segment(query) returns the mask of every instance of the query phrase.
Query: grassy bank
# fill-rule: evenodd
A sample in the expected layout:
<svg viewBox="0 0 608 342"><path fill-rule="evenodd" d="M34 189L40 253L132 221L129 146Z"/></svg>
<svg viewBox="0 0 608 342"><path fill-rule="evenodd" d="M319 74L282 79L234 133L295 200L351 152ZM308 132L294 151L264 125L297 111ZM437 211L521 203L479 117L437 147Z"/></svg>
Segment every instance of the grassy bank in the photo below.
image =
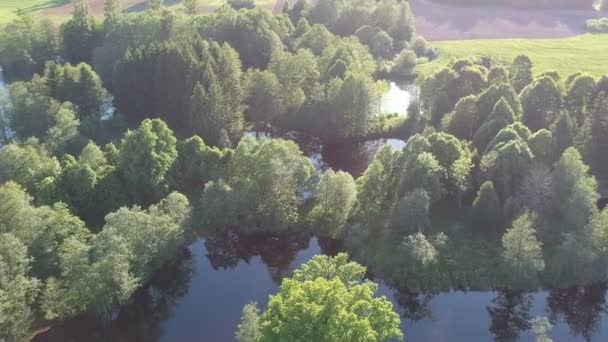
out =
<svg viewBox="0 0 608 342"><path fill-rule="evenodd" d="M439 51L439 58L429 63L419 65L416 70L423 76L428 75L455 60L471 56L491 56L500 61L508 62L518 55L524 53L530 57L534 64L534 72L538 74L550 70L554 70L565 76L579 71L587 73L597 77L608 73L608 35L594 35L589 34L574 37L555 39L503 39L447 41L433 42Z"/></svg>

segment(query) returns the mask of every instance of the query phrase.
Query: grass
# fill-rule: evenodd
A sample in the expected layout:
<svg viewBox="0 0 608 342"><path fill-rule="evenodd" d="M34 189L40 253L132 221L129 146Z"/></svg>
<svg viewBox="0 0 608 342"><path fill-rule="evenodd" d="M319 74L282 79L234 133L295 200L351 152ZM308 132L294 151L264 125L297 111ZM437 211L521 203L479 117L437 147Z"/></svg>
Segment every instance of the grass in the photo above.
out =
<svg viewBox="0 0 608 342"><path fill-rule="evenodd" d="M502 62L511 62L516 55L525 54L530 57L534 65L534 73L539 74L545 71L556 70L564 77L576 72L585 72L597 78L608 73L608 35L595 35L587 34L573 37L554 39L500 39L478 40L442 41L433 43L439 52L439 58L429 63L418 65L417 70L421 76L427 76L455 60L472 56L491 56Z"/></svg>
<svg viewBox="0 0 608 342"><path fill-rule="evenodd" d="M37 15L41 17L49 18L55 22L60 23L68 19L70 15L70 12L62 13L55 13L48 15L45 10L60 6L69 2L71 0L0 0L0 25L9 22L15 18L20 11ZM138 12L146 9L145 0L137 1L123 1L123 7L126 12ZM202 0L201 4L204 12L210 12L226 3L226 0ZM256 5L271 11L277 0L256 0ZM169 7L176 7L181 6L182 0L165 0L165 4ZM103 17L103 6L96 5L94 14L99 17ZM90 3L96 3L103 2L102 0L89 0Z"/></svg>
<svg viewBox="0 0 608 342"><path fill-rule="evenodd" d="M0 23L5 23L10 21L16 17L19 11L23 11L29 13L33 13L41 11L50 8L58 6L65 4L69 0L0 0Z"/></svg>

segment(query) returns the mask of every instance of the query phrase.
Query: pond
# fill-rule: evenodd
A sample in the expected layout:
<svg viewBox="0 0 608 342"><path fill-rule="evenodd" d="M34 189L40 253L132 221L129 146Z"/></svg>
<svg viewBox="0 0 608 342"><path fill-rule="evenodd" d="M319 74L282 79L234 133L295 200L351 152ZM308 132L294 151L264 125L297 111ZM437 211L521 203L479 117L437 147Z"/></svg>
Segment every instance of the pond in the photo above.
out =
<svg viewBox="0 0 608 342"><path fill-rule="evenodd" d="M415 85L410 83L402 84L390 81L388 90L385 94L381 96L377 104L377 112L380 114L392 114L407 115L407 110L412 99L412 97L415 92Z"/></svg>
<svg viewBox="0 0 608 342"><path fill-rule="evenodd" d="M139 291L132 302L110 317L81 317L58 326L36 337L35 341L211 341L215 342L232 341L243 305L255 300L264 308L270 295L276 293L281 279L317 253L336 254L339 243L316 238L306 234L283 236L260 235L254 236L240 236L234 233L225 234L194 242L177 262L165 268L147 289ZM506 291L478 292L411 293L406 290L397 290L383 283L381 279L373 279L380 284L378 293L389 298L402 317L402 327L407 341L490 341L496 339L504 340L535 341L526 322L537 316L548 316L554 325L550 334L554 341L608 341L608 308L605 301L607 284L531 293Z"/></svg>

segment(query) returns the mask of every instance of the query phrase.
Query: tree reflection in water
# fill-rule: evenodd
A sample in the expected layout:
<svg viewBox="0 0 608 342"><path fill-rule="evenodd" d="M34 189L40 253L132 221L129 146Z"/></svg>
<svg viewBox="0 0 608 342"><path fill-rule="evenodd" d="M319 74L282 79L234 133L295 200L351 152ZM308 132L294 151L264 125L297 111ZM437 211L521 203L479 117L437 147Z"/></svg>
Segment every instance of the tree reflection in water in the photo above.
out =
<svg viewBox="0 0 608 342"><path fill-rule="evenodd" d="M559 318L563 318L568 325L573 336L582 336L585 340L590 341L597 332L602 318L602 314L608 314L608 306L606 303L605 295L608 287L607 283L600 283L587 286L574 287L563 289L554 289L549 291L549 295L547 299L547 307L551 323L555 325Z"/></svg>
<svg viewBox="0 0 608 342"><path fill-rule="evenodd" d="M532 317L530 313L533 296L523 291L503 290L499 290L487 309L491 319L490 332L494 335L495 341L502 342L511 342L518 341L521 332L530 329L530 321Z"/></svg>
<svg viewBox="0 0 608 342"><path fill-rule="evenodd" d="M430 306L432 300L436 294L432 293L416 293L406 289L404 290L396 290L394 293L395 300L397 301L398 305L397 309L401 316L406 319L414 322L426 319L434 319L433 313Z"/></svg>
<svg viewBox="0 0 608 342"><path fill-rule="evenodd" d="M185 249L173 262L163 267L151 280L149 286L138 290L128 304L115 311L104 315L88 314L69 320L34 338L34 341L80 342L113 341L121 342L146 341L157 341L162 335L162 323L171 316L175 307L188 291L189 285L195 269L195 261L189 249Z"/></svg>
<svg viewBox="0 0 608 342"><path fill-rule="evenodd" d="M264 264L267 266L273 280L279 284L283 278L290 275L294 268L293 262L298 252L307 249L312 236L310 233L260 234L239 234L233 231L226 230L205 238L205 247L207 251L207 257L210 263L215 270L222 269L231 269L236 267L241 260L250 263L252 257L256 256L260 256Z"/></svg>

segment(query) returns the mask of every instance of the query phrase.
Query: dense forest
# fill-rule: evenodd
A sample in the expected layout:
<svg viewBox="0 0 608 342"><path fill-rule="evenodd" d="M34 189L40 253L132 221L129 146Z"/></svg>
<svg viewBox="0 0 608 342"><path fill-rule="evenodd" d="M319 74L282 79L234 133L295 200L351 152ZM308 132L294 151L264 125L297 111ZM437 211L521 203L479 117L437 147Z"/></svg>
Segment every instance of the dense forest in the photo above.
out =
<svg viewBox="0 0 608 342"><path fill-rule="evenodd" d="M86 0L74 0L73 16L62 26L23 15L0 31L0 61L9 92L0 99L0 341L26 341L37 328L88 313L111 315L196 237L220 232L312 234L342 240L344 253L333 257L318 256L284 279L263 313L254 304L246 306L237 333L238 341L320 340L385 341L403 338L398 316L385 298L374 297L377 285L364 278L366 268L393 284L417 290L513 288L525 290L585 284L606 279L608 256L608 211L600 209L600 188L608 182L608 76L598 79L579 73L568 76L549 71L534 77L532 61L524 55L506 63L488 57L460 60L418 82L420 90L404 116L379 116L372 108L391 80L414 80L416 64L435 58L437 52L417 33L407 0L360 0L296 1L274 16L248 1L230 1L213 13L201 16L199 1L187 0L183 11L167 10L160 1L150 1L147 12L124 14L118 0L106 0L103 22L90 15ZM408 140L401 151L385 145L357 180L348 172L317 167L293 138L294 133L315 137L323 143L355 143L380 137Z"/></svg>

